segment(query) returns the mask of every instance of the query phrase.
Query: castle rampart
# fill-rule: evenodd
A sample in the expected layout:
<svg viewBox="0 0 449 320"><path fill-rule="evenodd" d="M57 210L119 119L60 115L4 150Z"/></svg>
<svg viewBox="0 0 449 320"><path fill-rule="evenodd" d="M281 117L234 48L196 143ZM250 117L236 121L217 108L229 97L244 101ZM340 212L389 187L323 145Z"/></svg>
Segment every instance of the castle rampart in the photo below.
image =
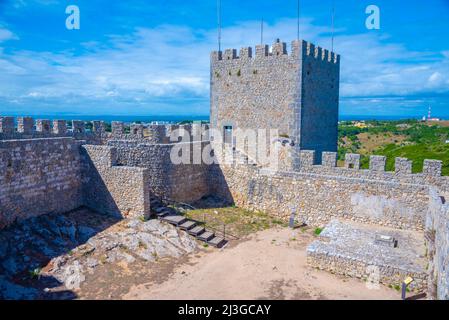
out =
<svg viewBox="0 0 449 320"><path fill-rule="evenodd" d="M201 156L204 149L210 147L208 142L179 143L173 144L156 144L140 143L135 141L117 140L109 140L108 145L114 147L117 151L117 163L121 165L145 168L148 170L148 184L152 195L182 202L193 202L210 193L210 187L208 184L209 166L201 161ZM180 153L187 152L189 162L185 164L177 164L173 163L170 157L174 148L178 148ZM200 159L194 162L199 154Z"/></svg>
<svg viewBox="0 0 449 320"><path fill-rule="evenodd" d="M63 213L75 209L82 205L81 186L81 169L79 151L78 153L79 143L72 138L54 138L50 139L26 139L18 140L0 141L0 229L16 221L51 212L56 213Z"/></svg>
<svg viewBox="0 0 449 320"><path fill-rule="evenodd" d="M449 206L444 197L441 197L436 188L430 189L430 198L428 211L426 217L426 227L425 234L427 253L429 260L428 276L429 280L428 294L431 299L449 300L449 270L448 266L449 246Z"/></svg>
<svg viewBox="0 0 449 320"><path fill-rule="evenodd" d="M361 169L361 155L347 153L343 167L337 166L337 152L297 149L291 139L278 139L280 167L276 168L257 166L239 150L228 149L235 158L230 164L224 162L212 164L201 161L205 150L211 151L213 145L205 139L205 126L197 124L152 127L146 134L142 125L133 125L130 132L105 133L102 123L93 123L92 132L81 128L81 122L72 123L72 130L65 131L66 122L54 121L51 128L48 121L36 122L41 131L36 131L30 119L18 119L18 130L14 130L14 120L3 118L0 145L0 229L16 221L50 212L63 213L84 205L103 213L120 217L145 216L150 215L150 198L154 196L190 203L210 194L217 195L243 208L263 211L286 220L295 209L298 222L322 227L334 218L397 229L421 231L426 232L431 262L429 289L434 287L435 297L447 297L447 278L444 262L447 255L447 209L443 200L437 196L449 192L449 178L441 175L443 162L435 160L424 160L422 173L412 173L412 162L404 158L396 158L394 171L386 171L386 157L370 155L369 169ZM174 143L153 143L167 140L178 128L182 134L201 136L198 141ZM187 163L175 163L172 154L188 154ZM327 263L325 259L317 258L316 264ZM21 139L8 140L4 138L17 136ZM420 286L425 281L419 273ZM63 133L71 136L59 137ZM281 46L278 53L284 52Z"/></svg>
<svg viewBox="0 0 449 320"><path fill-rule="evenodd" d="M104 146L83 145L81 152L83 159L83 201L85 205L97 211L119 217L125 217L150 216L150 197L148 180L149 178L149 171L143 168L122 166L117 166L117 151L114 147Z"/></svg>
<svg viewBox="0 0 449 320"><path fill-rule="evenodd" d="M347 156L345 167L336 167L336 153L330 152L323 153L324 165L314 165L315 151L300 150L300 167L295 171L274 170L236 163L229 165L223 163L214 167L212 177L217 180L210 184L216 188L213 192L227 197L229 201L233 201L239 206L249 209L266 211L282 218L287 219L294 208L296 209L300 220L311 225L323 226L333 218L339 218L402 229L423 230L425 217L429 200L429 188L436 186L442 192L448 191L449 179L441 176L441 161L425 160L423 172L414 174L403 170L403 163L409 164L409 160L401 158L397 162L397 169L392 172L385 171L385 157L375 156L370 157L370 169L359 169L360 156L354 154Z"/></svg>
<svg viewBox="0 0 449 320"><path fill-rule="evenodd" d="M98 130L86 131L86 124L84 121L74 120L71 123L71 129L68 130L67 120L55 120L51 121L46 119L37 119L35 120L31 117L17 117L17 129L15 125L14 117L0 117L0 124L2 123L5 128L3 130L0 125L0 141L4 140L33 139L59 137L72 137L77 140L86 140L86 142L94 144L101 144L108 136L104 130ZM104 127L104 123L93 121L92 123L94 128L98 128L98 126Z"/></svg>

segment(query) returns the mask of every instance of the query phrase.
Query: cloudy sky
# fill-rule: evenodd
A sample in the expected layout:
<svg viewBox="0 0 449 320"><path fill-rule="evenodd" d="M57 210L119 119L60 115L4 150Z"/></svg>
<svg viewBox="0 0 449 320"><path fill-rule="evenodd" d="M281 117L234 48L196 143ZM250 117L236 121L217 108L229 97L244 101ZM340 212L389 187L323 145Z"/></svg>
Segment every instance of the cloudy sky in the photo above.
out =
<svg viewBox="0 0 449 320"><path fill-rule="evenodd" d="M34 0L0 0L0 114L150 115L207 115L209 110L209 52L216 49L216 0L131 0L123 1L89 0L80 1ZM449 116L449 0L369 0L301 0L301 38L326 48L331 48L331 6L335 1L335 50L342 55L341 72L340 107L342 115L382 115L423 116L431 105L434 116ZM223 16L223 48L234 48L260 43L260 21L263 16L265 23L265 41L271 44L276 37L289 43L296 38L296 0L222 0ZM65 25L67 16L65 12L67 5L76 5L80 8L81 21L80 30L68 30ZM375 3L380 9L380 30L369 30L365 27L366 7Z"/></svg>

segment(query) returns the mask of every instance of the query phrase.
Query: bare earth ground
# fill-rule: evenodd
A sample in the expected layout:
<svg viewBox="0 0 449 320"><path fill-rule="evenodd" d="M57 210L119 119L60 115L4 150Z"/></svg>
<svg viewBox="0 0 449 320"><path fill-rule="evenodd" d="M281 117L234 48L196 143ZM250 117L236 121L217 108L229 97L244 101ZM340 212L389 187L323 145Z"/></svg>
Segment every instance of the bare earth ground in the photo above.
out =
<svg viewBox="0 0 449 320"><path fill-rule="evenodd" d="M207 215L207 226L219 229L225 222L227 237L238 236L241 240L231 240L225 249L216 249L195 240L184 232L157 220L144 221L140 219L116 220L82 209L63 215L45 215L25 221L0 232L0 299L218 299L398 299L401 295L397 291L381 286L379 290L369 290L363 281L345 278L308 267L306 263L306 246L316 239L313 228L304 227L292 230L283 223L261 212L250 212L234 207L192 210L187 215L199 218Z"/></svg>
<svg viewBox="0 0 449 320"><path fill-rule="evenodd" d="M299 229L292 230L287 228L276 227L253 234L246 240L231 243L231 245L221 250L208 248L195 255L191 255L187 260L174 266L173 271L164 281L153 281L149 279L144 283L132 286L129 292L121 298L127 299L265 299L400 299L400 292L381 286L379 290L368 289L363 281L345 278L308 267L306 263L306 246L314 240L313 232Z"/></svg>

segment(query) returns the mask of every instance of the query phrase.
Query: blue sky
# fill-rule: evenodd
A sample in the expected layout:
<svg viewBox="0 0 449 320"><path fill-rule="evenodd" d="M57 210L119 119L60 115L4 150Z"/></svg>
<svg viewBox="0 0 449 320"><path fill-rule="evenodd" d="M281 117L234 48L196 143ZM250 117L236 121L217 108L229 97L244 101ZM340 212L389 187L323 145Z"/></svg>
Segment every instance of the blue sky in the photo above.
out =
<svg viewBox="0 0 449 320"><path fill-rule="evenodd" d="M139 0L117 1L95 0L73 1L41 0L0 0L0 114L156 115L207 115L209 111L209 52L216 49L216 0ZM335 0L335 51L342 55L341 70L340 104L341 114L362 115L390 115L417 116L424 115L431 104L434 116L449 116L449 0L408 1L396 0ZM265 20L265 42L271 44L276 37L289 43L296 38L296 0L257 0L223 0L223 48L238 48L259 43L260 18ZM301 0L301 38L327 48L331 47L331 12L332 0L315 1ZM372 3L381 9L381 30L367 30L365 8ZM81 16L81 30L67 30L65 8L69 5L79 5Z"/></svg>

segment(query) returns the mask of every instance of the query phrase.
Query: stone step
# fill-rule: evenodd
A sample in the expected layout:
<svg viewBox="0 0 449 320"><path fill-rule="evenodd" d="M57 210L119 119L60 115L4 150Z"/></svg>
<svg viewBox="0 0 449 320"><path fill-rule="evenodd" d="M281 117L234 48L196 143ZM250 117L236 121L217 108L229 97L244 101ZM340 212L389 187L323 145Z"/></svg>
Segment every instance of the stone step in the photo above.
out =
<svg viewBox="0 0 449 320"><path fill-rule="evenodd" d="M227 242L224 238L216 236L215 237L208 241L206 242L209 244L215 247L220 248L224 246Z"/></svg>
<svg viewBox="0 0 449 320"><path fill-rule="evenodd" d="M168 211L164 211L156 214L159 218L162 218L167 216L171 213Z"/></svg>
<svg viewBox="0 0 449 320"><path fill-rule="evenodd" d="M213 232L209 231L206 231L204 232L198 236L197 237L198 239L202 241L207 242L214 238L214 236L215 236Z"/></svg>
<svg viewBox="0 0 449 320"><path fill-rule="evenodd" d="M205 232L205 228L201 226L195 226L195 227L189 230L187 230L188 233L193 236L197 237L203 233Z"/></svg>
<svg viewBox="0 0 449 320"><path fill-rule="evenodd" d="M186 222L187 220L186 218L180 215L167 215L162 218L162 220L174 225L178 226Z"/></svg>
<svg viewBox="0 0 449 320"><path fill-rule="evenodd" d="M189 220L183 223L184 224L179 225L179 227L181 230L185 230L186 231L191 229L195 227L197 224L196 222Z"/></svg>

